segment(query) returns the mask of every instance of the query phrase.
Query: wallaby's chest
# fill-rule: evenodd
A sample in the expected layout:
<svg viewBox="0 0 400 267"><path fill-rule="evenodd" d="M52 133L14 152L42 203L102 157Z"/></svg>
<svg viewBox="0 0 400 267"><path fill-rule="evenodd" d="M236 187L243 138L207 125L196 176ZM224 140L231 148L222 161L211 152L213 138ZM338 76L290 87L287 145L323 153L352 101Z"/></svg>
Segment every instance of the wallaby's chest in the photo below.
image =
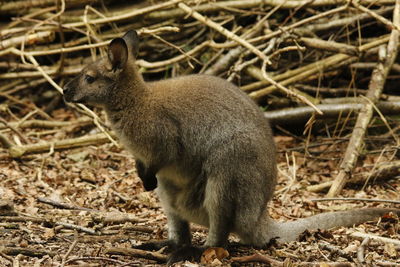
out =
<svg viewBox="0 0 400 267"><path fill-rule="evenodd" d="M151 158L151 152L154 141L157 137L152 129L152 121L145 121L139 117L135 112L128 110L121 111L117 114L112 112L107 112L108 118L110 122L112 128L115 132L118 137L120 142L133 156L135 158L147 164Z"/></svg>

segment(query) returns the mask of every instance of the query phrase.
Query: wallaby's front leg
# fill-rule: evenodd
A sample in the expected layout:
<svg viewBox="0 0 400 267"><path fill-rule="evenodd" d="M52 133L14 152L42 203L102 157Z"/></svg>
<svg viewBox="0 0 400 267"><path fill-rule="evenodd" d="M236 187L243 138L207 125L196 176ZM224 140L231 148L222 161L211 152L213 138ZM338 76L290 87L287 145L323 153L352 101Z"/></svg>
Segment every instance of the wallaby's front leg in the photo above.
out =
<svg viewBox="0 0 400 267"><path fill-rule="evenodd" d="M166 212L168 223L168 239L176 248L189 245L191 244L191 236L189 224L186 220L184 220L179 216L173 212Z"/></svg>
<svg viewBox="0 0 400 267"><path fill-rule="evenodd" d="M148 250L159 250L162 248L167 247L167 251L174 252L184 247L189 247L191 243L191 236L190 232L189 223L178 216L173 212L166 212L168 223L168 239L161 241L151 241L134 247L136 248ZM173 261L174 262L179 261L180 259Z"/></svg>
<svg viewBox="0 0 400 267"><path fill-rule="evenodd" d="M231 223L227 220L223 214L218 211L210 215L210 226L208 235L206 243L201 247L189 245L180 247L172 253L167 263L170 264L180 261L184 261L186 260L199 262L202 254L207 248L212 247L225 247L227 244L227 240Z"/></svg>
<svg viewBox="0 0 400 267"><path fill-rule="evenodd" d="M168 266L176 262L188 260L189 261L199 261L202 254L203 250L202 248L195 247L191 245L191 236L188 222L183 220L178 216L176 214L167 212L168 224L168 233L169 241L176 245L176 249L173 251L168 260Z"/></svg>

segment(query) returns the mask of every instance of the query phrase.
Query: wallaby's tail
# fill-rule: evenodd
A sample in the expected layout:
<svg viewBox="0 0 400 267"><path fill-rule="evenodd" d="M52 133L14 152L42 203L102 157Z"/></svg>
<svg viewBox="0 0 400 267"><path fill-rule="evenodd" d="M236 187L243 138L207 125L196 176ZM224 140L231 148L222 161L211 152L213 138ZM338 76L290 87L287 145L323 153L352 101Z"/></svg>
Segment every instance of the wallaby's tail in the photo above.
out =
<svg viewBox="0 0 400 267"><path fill-rule="evenodd" d="M296 240L298 236L306 230L329 229L335 227L346 226L350 226L372 220L389 213L392 212L400 216L400 209L378 208L367 208L363 209L335 212L329 212L320 214L290 222L279 223L271 220L269 223L268 237L271 238L280 237L276 240L279 242L288 242Z"/></svg>

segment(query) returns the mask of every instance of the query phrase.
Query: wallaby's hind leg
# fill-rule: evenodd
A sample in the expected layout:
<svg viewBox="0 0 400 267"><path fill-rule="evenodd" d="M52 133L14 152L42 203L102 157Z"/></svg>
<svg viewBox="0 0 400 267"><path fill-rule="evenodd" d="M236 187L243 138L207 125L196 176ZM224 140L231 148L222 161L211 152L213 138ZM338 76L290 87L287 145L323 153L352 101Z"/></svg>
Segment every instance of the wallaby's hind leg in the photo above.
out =
<svg viewBox="0 0 400 267"><path fill-rule="evenodd" d="M275 173L273 168L269 173L265 165L269 163L253 161L243 166L247 166L243 169L239 168L235 170L237 177L237 191L236 195L239 203L235 206L235 223L233 231L240 236L241 243L248 245L263 246L267 243L269 231L269 222L270 222L267 209L267 204L275 187L274 180Z"/></svg>
<svg viewBox="0 0 400 267"><path fill-rule="evenodd" d="M240 238L240 243L246 245L250 245L254 246L261 247L265 246L268 242L268 227L271 227L268 223L269 219L268 214L264 214L260 209L254 207L247 210L237 210L237 216L236 223L234 231ZM251 214L257 214L257 216Z"/></svg>
<svg viewBox="0 0 400 267"><path fill-rule="evenodd" d="M232 197L233 193L226 189L227 187L226 183L227 179L222 179L225 177L218 177L216 174L213 178L211 173L211 177L208 177L205 193L204 205L208 214L209 228L207 239L204 245L206 247L223 247L227 245L228 236L232 229L234 212L234 205Z"/></svg>

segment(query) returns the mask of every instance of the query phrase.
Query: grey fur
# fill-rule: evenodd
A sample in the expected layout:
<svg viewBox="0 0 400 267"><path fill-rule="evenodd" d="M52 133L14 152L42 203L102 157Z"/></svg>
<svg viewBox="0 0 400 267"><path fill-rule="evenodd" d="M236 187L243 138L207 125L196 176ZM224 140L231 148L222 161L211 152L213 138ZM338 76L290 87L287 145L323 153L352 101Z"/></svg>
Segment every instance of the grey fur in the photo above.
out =
<svg viewBox="0 0 400 267"><path fill-rule="evenodd" d="M391 211L400 212L393 209L369 209L332 213L325 213L292 222L282 223L275 222L268 216L267 205L273 195L276 182L276 152L270 127L263 114L254 102L236 86L220 78L202 75L194 75L153 82L145 82L135 64L135 56L138 46L137 35L129 32L122 38L118 38L110 44L108 57L100 59L84 68L80 74L65 86L65 97L67 101L95 104L104 107L113 128L123 144L139 162L141 176L147 189L151 190L158 184L156 191L168 217L169 239L177 245L190 244L191 240L188 221L209 227L209 234L205 246L225 246L229 232L238 234L243 243L258 246L264 245L272 238L279 237L278 241L284 242L293 240L306 229L324 229L336 226L346 226L372 219ZM127 59L122 58L126 53Z"/></svg>

